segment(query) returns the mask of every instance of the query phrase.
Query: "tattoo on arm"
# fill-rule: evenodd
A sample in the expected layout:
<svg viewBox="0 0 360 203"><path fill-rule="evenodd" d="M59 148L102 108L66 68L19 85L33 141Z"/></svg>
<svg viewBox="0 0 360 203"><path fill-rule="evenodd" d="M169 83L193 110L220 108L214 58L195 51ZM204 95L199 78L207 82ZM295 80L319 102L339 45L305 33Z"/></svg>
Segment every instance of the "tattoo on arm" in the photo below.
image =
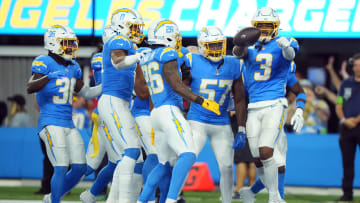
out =
<svg viewBox="0 0 360 203"><path fill-rule="evenodd" d="M198 96L192 92L190 88L189 88L184 84L183 84L177 69L177 61L175 60L167 62L163 66L163 74L165 79L175 92L184 98L193 102L195 102L195 101Z"/></svg>

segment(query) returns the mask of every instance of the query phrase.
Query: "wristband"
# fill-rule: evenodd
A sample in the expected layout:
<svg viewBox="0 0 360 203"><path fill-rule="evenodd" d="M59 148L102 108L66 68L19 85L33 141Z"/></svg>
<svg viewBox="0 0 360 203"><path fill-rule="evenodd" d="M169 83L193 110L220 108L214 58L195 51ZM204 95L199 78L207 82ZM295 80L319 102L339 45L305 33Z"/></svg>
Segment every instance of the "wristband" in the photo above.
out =
<svg viewBox="0 0 360 203"><path fill-rule="evenodd" d="M303 101L296 101L296 107L298 108L302 108L300 109L304 110L305 104Z"/></svg>
<svg viewBox="0 0 360 203"><path fill-rule="evenodd" d="M302 100L306 101L307 98L305 93L300 93L296 96L296 100L302 99Z"/></svg>
<svg viewBox="0 0 360 203"><path fill-rule="evenodd" d="M245 133L246 131L245 127L243 126L238 126L238 132L241 132Z"/></svg>
<svg viewBox="0 0 360 203"><path fill-rule="evenodd" d="M195 103L200 104L200 105L204 102L204 98L200 96L197 96L196 101L195 99Z"/></svg>
<svg viewBox="0 0 360 203"><path fill-rule="evenodd" d="M346 117L342 118L339 122L339 123L341 126L344 122L346 118L344 118Z"/></svg>

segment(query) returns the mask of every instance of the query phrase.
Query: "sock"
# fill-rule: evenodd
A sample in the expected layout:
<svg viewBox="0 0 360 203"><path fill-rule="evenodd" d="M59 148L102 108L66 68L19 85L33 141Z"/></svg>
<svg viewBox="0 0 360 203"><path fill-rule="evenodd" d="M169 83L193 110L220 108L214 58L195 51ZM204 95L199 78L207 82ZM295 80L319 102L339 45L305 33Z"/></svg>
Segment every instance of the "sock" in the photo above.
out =
<svg viewBox="0 0 360 203"><path fill-rule="evenodd" d="M68 170L68 166L55 166L54 169L54 173L51 180L51 202L54 203L60 203L61 198L62 196L62 192L64 187L64 183L67 170Z"/></svg>
<svg viewBox="0 0 360 203"><path fill-rule="evenodd" d="M278 173L278 189L281 197L284 201L284 190L285 182L284 184L285 178L285 173Z"/></svg>
<svg viewBox="0 0 360 203"><path fill-rule="evenodd" d="M256 194L265 188L265 186L260 179L257 179L256 181L250 188L253 193Z"/></svg>
<svg viewBox="0 0 360 203"><path fill-rule="evenodd" d="M158 163L158 158L156 154L149 154L146 158L142 171L143 179L144 183L146 183L146 180L151 171Z"/></svg>
<svg viewBox="0 0 360 203"><path fill-rule="evenodd" d="M224 166L226 165L220 166L219 165L220 173L220 188L222 200L224 202L231 202L232 198L233 184L234 180L233 179L233 167L232 163L230 166Z"/></svg>
<svg viewBox="0 0 360 203"><path fill-rule="evenodd" d="M173 169L169 164L169 169L168 169L166 174L165 175L161 180L159 186L160 192L160 196L159 203L165 203L166 199L169 189L171 179L172 175L172 169Z"/></svg>
<svg viewBox="0 0 360 203"><path fill-rule="evenodd" d="M194 163L196 159L196 157L195 153L190 152L186 152L181 154L180 154L179 158L174 167L172 172L172 176L168 193L166 202L174 200L177 200L178 195L181 189L187 175L189 171Z"/></svg>
<svg viewBox="0 0 360 203"><path fill-rule="evenodd" d="M107 202L112 203L112 202L116 202L118 201L118 197L119 179L119 173L121 169L119 167L119 163L122 161L119 161L116 166L115 169L114 174L113 172L112 183L110 189L109 196L108 194Z"/></svg>
<svg viewBox="0 0 360 203"><path fill-rule="evenodd" d="M88 165L85 166L87 166L85 174L85 176L87 176L94 172L94 169L92 168Z"/></svg>
<svg viewBox="0 0 360 203"><path fill-rule="evenodd" d="M158 163L158 158L156 154L149 154L147 156L142 169L142 175L144 184L145 184L148 176L153 169ZM155 201L155 191L150 197L148 200L149 201Z"/></svg>
<svg viewBox="0 0 360 203"><path fill-rule="evenodd" d="M86 164L71 164L71 170L67 172L67 173L64 180L64 186L62 192L62 196L64 195L69 191L78 183L85 172L86 170Z"/></svg>
<svg viewBox="0 0 360 203"><path fill-rule="evenodd" d="M136 201L139 197L141 190L141 189L143 182L142 174L140 173L134 173L133 175L131 184L129 190L131 192L130 196L130 202L136 202ZM142 164L141 165L142 167Z"/></svg>
<svg viewBox="0 0 360 203"><path fill-rule="evenodd" d="M116 167L116 164L109 161L107 165L100 171L94 183L90 189L91 194L92 194L95 196L97 196L108 184L111 180Z"/></svg>
<svg viewBox="0 0 360 203"><path fill-rule="evenodd" d="M125 153L121 161L122 162L119 162L117 167L120 167L118 180L119 182L119 186L117 191L119 196L118 201L124 202L128 202L132 195L132 191L130 191L130 186L132 183L132 179L134 172L136 161L138 158L140 154L140 149L138 148L129 148L125 150Z"/></svg>
<svg viewBox="0 0 360 203"><path fill-rule="evenodd" d="M263 182L269 192L269 200L276 200L280 199L280 196L278 190L278 168L275 161L273 157L270 158L265 160L261 160L263 164L264 172L264 179L265 181Z"/></svg>
<svg viewBox="0 0 360 203"><path fill-rule="evenodd" d="M168 162L164 165L160 163L158 163L155 167L150 173L145 184L138 200L140 202L147 202L152 195L153 194L155 193L157 186L162 179L170 169L170 165Z"/></svg>

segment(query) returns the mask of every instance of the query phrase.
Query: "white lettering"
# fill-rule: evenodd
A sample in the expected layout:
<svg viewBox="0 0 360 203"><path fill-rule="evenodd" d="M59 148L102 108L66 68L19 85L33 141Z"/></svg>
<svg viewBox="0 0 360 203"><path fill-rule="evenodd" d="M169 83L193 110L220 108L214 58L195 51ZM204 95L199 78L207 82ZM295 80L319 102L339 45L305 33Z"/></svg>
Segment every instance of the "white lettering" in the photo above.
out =
<svg viewBox="0 0 360 203"><path fill-rule="evenodd" d="M230 9L231 0L224 0L220 1L220 4L218 9L211 9L214 0L209 0L205 1L202 1L200 8L198 19L197 18L196 30L199 30L205 26L208 25L208 21L211 19L215 21L214 25L220 28L221 29L223 29L228 15L229 7Z"/></svg>
<svg viewBox="0 0 360 203"><path fill-rule="evenodd" d="M355 1L353 0L331 0L330 3L326 18L324 23L323 30L324 31L330 31L328 32L335 31L348 31L349 29L349 20L350 14L351 14L349 9L352 9L355 5Z"/></svg>
<svg viewBox="0 0 360 203"><path fill-rule="evenodd" d="M317 1L309 0L304 0L299 2L297 9L297 11L294 18L293 25L294 30L299 31L320 31L324 15L323 11L312 11L310 10L317 9L323 9L326 1L324 0L315 0ZM305 20L305 18L308 12L309 12L310 16L311 16L311 20Z"/></svg>
<svg viewBox="0 0 360 203"><path fill-rule="evenodd" d="M194 26L194 20L181 20L181 15L183 10L189 10L198 8L200 1L201 0L176 0L173 5L172 8L170 18L172 20L178 25L180 30L185 31L192 31ZM194 19L195 19L194 15L193 18Z"/></svg>
<svg viewBox="0 0 360 203"><path fill-rule="evenodd" d="M240 28L251 26L251 21L253 16L257 9L257 5L256 1L242 0L238 0L239 5L237 9L234 13L230 20L225 26L224 31L224 35L229 36L234 36Z"/></svg>
<svg viewBox="0 0 360 203"><path fill-rule="evenodd" d="M293 16L295 5L293 1L294 0L269 0L267 4L267 6L272 8L278 12L280 20L280 26L281 30L286 31L291 31L292 29L289 23Z"/></svg>
<svg viewBox="0 0 360 203"><path fill-rule="evenodd" d="M355 9L355 14L352 25L352 29L350 29L354 32L359 32L360 30L360 4L359 2L356 11Z"/></svg>

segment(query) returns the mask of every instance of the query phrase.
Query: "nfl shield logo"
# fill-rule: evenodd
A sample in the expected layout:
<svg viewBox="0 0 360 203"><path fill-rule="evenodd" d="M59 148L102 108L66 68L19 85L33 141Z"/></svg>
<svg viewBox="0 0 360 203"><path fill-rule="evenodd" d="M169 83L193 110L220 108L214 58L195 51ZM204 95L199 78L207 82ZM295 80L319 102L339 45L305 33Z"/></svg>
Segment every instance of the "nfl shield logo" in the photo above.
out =
<svg viewBox="0 0 360 203"><path fill-rule="evenodd" d="M347 100L351 97L352 92L352 88L344 88L344 99Z"/></svg>

